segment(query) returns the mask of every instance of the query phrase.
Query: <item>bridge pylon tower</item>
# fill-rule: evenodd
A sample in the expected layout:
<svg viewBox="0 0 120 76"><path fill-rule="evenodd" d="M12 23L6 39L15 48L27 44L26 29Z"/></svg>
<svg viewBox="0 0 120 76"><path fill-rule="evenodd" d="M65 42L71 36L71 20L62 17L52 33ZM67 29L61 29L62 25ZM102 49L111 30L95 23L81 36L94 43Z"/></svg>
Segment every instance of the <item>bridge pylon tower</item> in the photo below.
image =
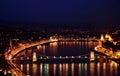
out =
<svg viewBox="0 0 120 76"><path fill-rule="evenodd" d="M90 54L90 61L94 61L95 59L95 55L94 51L91 51Z"/></svg>

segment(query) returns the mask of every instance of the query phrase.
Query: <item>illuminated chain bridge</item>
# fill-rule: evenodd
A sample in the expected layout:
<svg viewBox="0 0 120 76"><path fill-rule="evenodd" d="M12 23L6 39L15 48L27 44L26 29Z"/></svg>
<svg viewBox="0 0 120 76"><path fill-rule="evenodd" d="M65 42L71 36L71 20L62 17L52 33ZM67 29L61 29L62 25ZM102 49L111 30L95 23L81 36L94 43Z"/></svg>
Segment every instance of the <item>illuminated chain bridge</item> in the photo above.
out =
<svg viewBox="0 0 120 76"><path fill-rule="evenodd" d="M6 51L5 56L5 57L7 61L10 65L11 67L11 71L17 76L24 76L24 74L14 65L12 61L14 61L14 56L18 54L22 51L28 48L35 46L44 44L48 43L55 42L62 40L62 41L73 40L77 40L75 39L63 39L65 40L61 39L55 39L49 38L51 39L42 40L33 42L25 43L27 44L20 43L18 46L12 47ZM39 58L37 58L36 53L33 53L33 57L31 59L29 58L26 59L20 58L20 61L24 61L22 60L26 61L30 61L31 60L33 62L37 62L37 60L42 61L40 62L45 62L45 61L49 62L56 61L56 63L59 59L60 63L62 61L67 61L65 62L70 61L74 61L72 62L77 61L85 60L94 61L95 59L99 59L99 56L97 55L95 56L94 52L91 52L91 53L83 55L77 56L64 56L66 57L61 56L57 57L59 56L42 56ZM98 40L96 39L92 39L94 38L90 39L76 39L79 40ZM12 44L10 41L10 46L12 46Z"/></svg>

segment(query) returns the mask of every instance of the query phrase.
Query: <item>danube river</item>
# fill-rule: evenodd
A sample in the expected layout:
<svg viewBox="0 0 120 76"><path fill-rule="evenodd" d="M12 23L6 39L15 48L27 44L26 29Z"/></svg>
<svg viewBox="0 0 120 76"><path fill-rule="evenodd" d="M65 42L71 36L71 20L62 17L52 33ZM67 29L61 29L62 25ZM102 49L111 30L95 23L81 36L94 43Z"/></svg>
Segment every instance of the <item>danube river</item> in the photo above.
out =
<svg viewBox="0 0 120 76"><path fill-rule="evenodd" d="M36 59L40 58L41 56L50 57L48 56L59 57L67 57L83 55L91 53L89 52L95 49L93 48L99 43L96 41L65 41L67 42L62 41L60 42L55 42L42 45L40 45L23 50L22 52L17 55L16 56L14 62L17 67L25 74L28 76L119 76L120 71L119 64L116 63L110 60L100 62L84 62L76 63L72 62L66 63L67 62L51 63L39 62L35 61L38 63L31 62L27 62L27 64L25 61L21 63L21 62L18 61L21 59L25 60L26 59L32 59L34 54L35 54Z"/></svg>

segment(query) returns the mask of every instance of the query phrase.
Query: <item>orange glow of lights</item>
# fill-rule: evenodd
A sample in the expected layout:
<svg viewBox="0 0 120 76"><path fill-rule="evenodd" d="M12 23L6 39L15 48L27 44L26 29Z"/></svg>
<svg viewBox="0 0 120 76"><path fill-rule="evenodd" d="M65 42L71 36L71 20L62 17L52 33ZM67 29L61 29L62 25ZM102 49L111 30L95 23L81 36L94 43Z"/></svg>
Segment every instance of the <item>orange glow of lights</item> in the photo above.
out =
<svg viewBox="0 0 120 76"><path fill-rule="evenodd" d="M110 35L108 40L110 41L113 41L112 37Z"/></svg>
<svg viewBox="0 0 120 76"><path fill-rule="evenodd" d="M120 52L117 52L117 56L120 57Z"/></svg>
<svg viewBox="0 0 120 76"><path fill-rule="evenodd" d="M38 44L37 49L39 49L43 46L39 45Z"/></svg>
<svg viewBox="0 0 120 76"><path fill-rule="evenodd" d="M102 33L100 40L103 41L104 41L104 38Z"/></svg>
<svg viewBox="0 0 120 76"><path fill-rule="evenodd" d="M36 53L34 51L33 56L33 62L37 61Z"/></svg>
<svg viewBox="0 0 120 76"><path fill-rule="evenodd" d="M108 34L106 34L105 37L107 39L110 41L113 41L112 37Z"/></svg>
<svg viewBox="0 0 120 76"><path fill-rule="evenodd" d="M0 69L0 73L2 70L3 69Z"/></svg>
<svg viewBox="0 0 120 76"><path fill-rule="evenodd" d="M50 40L54 42L54 41L58 41L58 39L51 37L50 36Z"/></svg>
<svg viewBox="0 0 120 76"><path fill-rule="evenodd" d="M95 59L94 52L91 52L90 55L90 61L96 60Z"/></svg>
<svg viewBox="0 0 120 76"><path fill-rule="evenodd" d="M105 38L109 38L109 34L107 34L106 33Z"/></svg>

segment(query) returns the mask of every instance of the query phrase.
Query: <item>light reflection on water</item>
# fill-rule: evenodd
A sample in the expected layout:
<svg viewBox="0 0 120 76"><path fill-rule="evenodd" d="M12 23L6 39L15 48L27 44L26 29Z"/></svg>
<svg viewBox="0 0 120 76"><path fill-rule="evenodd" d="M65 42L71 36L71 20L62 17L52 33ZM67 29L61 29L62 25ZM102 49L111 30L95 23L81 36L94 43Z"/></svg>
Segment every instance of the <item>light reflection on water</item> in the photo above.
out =
<svg viewBox="0 0 120 76"><path fill-rule="evenodd" d="M118 67L120 65L112 61L109 61L109 63L103 62L105 63L99 63L101 62L96 63L92 62L88 63L56 63L52 64L48 63L42 63L38 64L34 63L30 66L31 62L30 64L18 64L18 65L22 71L22 69L24 69L23 73L27 74L25 75L36 76L118 76L118 70L119 72ZM32 69L29 68L32 67ZM23 67L25 68L22 68ZM38 69L40 70L37 70Z"/></svg>
<svg viewBox="0 0 120 76"><path fill-rule="evenodd" d="M40 55L43 55L54 56L52 55L57 56L76 56L77 55L78 56L79 55L87 52L88 54L89 51L94 49L94 47L99 43L97 41L91 42L93 41L86 42L88 41L84 41L76 42L78 41L74 42L76 41L72 42L55 42L48 44L50 45L45 45L41 46L41 45L36 46L36 48L32 49L34 48L30 48L25 50L17 55L16 58L21 57L23 55L24 55L30 58L33 54L31 53L36 52L38 57L40 57Z"/></svg>
<svg viewBox="0 0 120 76"><path fill-rule="evenodd" d="M54 75L56 75L56 64L53 64L54 69L53 72L54 70Z"/></svg>
<svg viewBox="0 0 120 76"><path fill-rule="evenodd" d="M27 76L29 73L30 68L29 70L29 64L27 64Z"/></svg>
<svg viewBox="0 0 120 76"><path fill-rule="evenodd" d="M97 63L97 72L98 76L100 76L100 63Z"/></svg>
<svg viewBox="0 0 120 76"><path fill-rule="evenodd" d="M27 75L34 76L119 76L119 72L120 72L119 68L119 64L116 63L112 61L107 61L109 62L98 62L82 63L52 63L54 64L50 63L21 63L23 64L19 63L16 63L16 64L21 71ZM89 41L91 42L68 42L52 43L48 44L50 45L37 46L37 48L35 49L28 49L26 53L26 56L32 57L32 53L35 52L37 53L37 57L39 58L39 55L46 54L44 55L65 56L65 55L72 56L77 55L93 49L98 43L97 42L93 42ZM22 51L18 56L15 57L18 58L22 55L23 55Z"/></svg>
<svg viewBox="0 0 120 76"><path fill-rule="evenodd" d="M40 64L40 76L42 76L43 72L43 64Z"/></svg>
<svg viewBox="0 0 120 76"><path fill-rule="evenodd" d="M32 68L33 72L33 76L36 76L37 72L37 64L33 63Z"/></svg>

